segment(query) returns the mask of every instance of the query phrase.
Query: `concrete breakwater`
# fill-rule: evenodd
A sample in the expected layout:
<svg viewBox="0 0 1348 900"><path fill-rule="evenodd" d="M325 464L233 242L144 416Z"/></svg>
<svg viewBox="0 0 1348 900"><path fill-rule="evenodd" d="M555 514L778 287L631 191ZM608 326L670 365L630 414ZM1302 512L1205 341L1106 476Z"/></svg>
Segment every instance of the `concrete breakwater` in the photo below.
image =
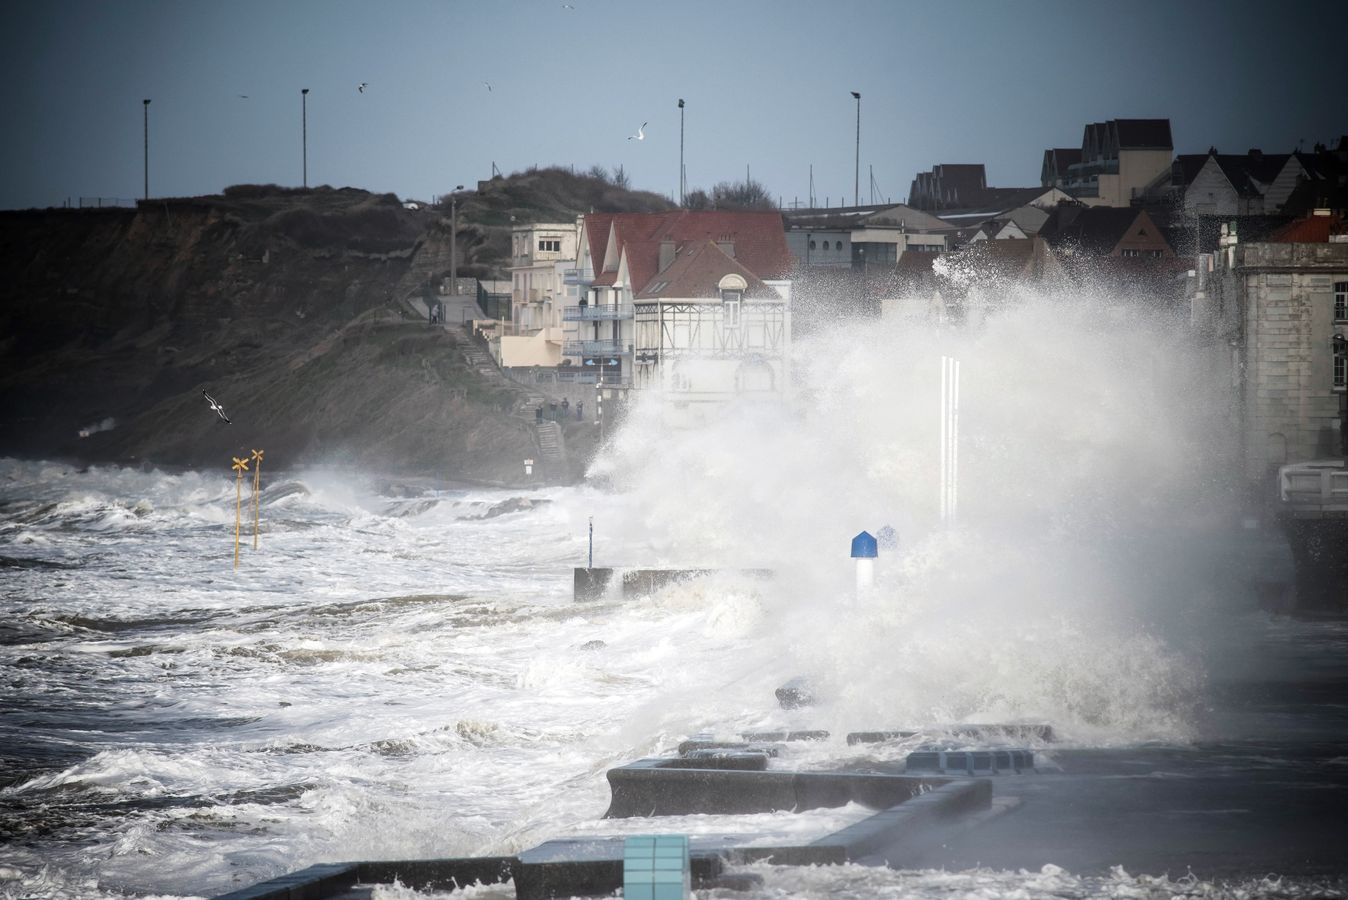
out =
<svg viewBox="0 0 1348 900"><path fill-rule="evenodd" d="M763 579L771 578L774 573L769 569L747 568L737 569L697 568L594 567L575 567L573 578L573 599L578 602L598 601L610 596L618 598L648 595L669 585L687 579L717 574L732 574Z"/></svg>

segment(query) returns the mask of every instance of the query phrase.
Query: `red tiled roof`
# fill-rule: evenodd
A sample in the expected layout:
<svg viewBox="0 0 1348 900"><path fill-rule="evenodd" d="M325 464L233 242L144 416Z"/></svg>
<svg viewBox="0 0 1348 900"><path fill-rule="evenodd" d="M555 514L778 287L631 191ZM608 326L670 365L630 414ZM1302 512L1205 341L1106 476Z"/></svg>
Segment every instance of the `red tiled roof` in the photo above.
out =
<svg viewBox="0 0 1348 900"><path fill-rule="evenodd" d="M1338 234L1344 232L1344 220L1337 215L1323 216L1312 215L1291 222L1274 232L1266 240L1272 243L1327 243L1331 234Z"/></svg>
<svg viewBox="0 0 1348 900"><path fill-rule="evenodd" d="M660 298L711 298L719 296L719 283L724 276L732 273L740 275L747 283L745 296L777 298L778 294L737 260L731 257L713 241L690 241L680 245L675 259L664 271L655 273L636 295L639 299ZM644 242L638 245L628 244L629 260L637 246L645 257L649 245L653 244L655 256L658 260L659 242Z"/></svg>
<svg viewBox="0 0 1348 900"><path fill-rule="evenodd" d="M733 245L733 257L744 269L760 279L783 277L789 273L793 261L785 240L785 231L780 213L774 211L679 210L665 213L638 213L592 214L586 216L586 226L596 271L595 284L610 284L614 279L610 272L605 279L602 269L611 225L620 252L626 251L631 284L638 289L647 285L658 268L660 242L669 240L679 244L708 241L716 242L727 241Z"/></svg>

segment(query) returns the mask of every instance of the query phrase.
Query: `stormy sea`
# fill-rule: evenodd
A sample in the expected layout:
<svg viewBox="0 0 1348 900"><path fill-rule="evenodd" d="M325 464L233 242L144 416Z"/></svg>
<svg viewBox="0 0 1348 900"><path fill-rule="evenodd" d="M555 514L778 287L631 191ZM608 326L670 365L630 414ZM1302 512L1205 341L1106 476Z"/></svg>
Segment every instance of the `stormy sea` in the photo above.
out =
<svg viewBox="0 0 1348 900"><path fill-rule="evenodd" d="M218 472L0 459L0 898L196 897L217 895L322 861L511 855L552 838L650 827L605 820L608 768L671 750L688 736L784 728L827 729L833 737L783 751L793 767L859 769L902 760L913 744L847 745L847 731L994 722L1049 723L1055 740L1032 743L1039 772L1016 781L1023 804L910 868L744 866L759 879L747 892L701 891L703 897L1073 897L1342 896L1348 887L1342 839L1348 778L1348 622L1290 617L1269 609L1268 596L1291 581L1291 561L1272 523L1241 519L1216 483L1222 461L1194 374L1166 322L1118 313L1101 342L1101 311L1041 301L959 334L877 325L865 340L823 336L794 360L805 389L789 404L733 407L692 427L672 427L662 406L635 404L581 486L485 488L265 459L255 501L251 477L237 483L224 448ZM571 572L593 555L595 566L705 567L713 573L638 596L575 602ZM962 359L959 523L939 521L940 354ZM766 814L732 827L809 838L867 814L847 806L810 815ZM857 592L849 539L889 526L898 539L877 561L873 590ZM773 690L797 675L811 680L816 705L782 710ZM729 823L689 816L661 830L725 832ZM473 887L454 896L513 897L511 885ZM374 896L425 896L393 884Z"/></svg>

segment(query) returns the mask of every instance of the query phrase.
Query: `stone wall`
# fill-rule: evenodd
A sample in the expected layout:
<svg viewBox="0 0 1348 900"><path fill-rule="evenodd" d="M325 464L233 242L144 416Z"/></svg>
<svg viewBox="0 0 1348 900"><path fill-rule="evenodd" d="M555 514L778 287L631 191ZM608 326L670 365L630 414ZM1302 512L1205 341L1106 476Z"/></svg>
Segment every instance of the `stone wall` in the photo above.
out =
<svg viewBox="0 0 1348 900"><path fill-rule="evenodd" d="M1247 478L1260 479L1280 464L1339 455L1340 395L1334 390L1331 339L1334 329L1332 282L1348 279L1348 244L1254 244L1236 245L1222 262L1231 261L1222 287L1235 293L1228 308L1240 316L1239 336L1244 359L1240 382L1243 456Z"/></svg>

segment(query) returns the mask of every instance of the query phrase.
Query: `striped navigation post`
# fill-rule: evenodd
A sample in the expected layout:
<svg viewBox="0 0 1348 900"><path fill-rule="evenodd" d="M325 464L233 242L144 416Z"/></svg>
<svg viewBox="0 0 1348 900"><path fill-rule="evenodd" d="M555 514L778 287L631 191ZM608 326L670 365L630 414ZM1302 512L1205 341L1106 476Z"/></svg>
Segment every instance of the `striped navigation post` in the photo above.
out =
<svg viewBox="0 0 1348 900"><path fill-rule="evenodd" d="M954 525L957 520L959 407L960 363L957 358L942 356L940 430L940 518L943 523Z"/></svg>

